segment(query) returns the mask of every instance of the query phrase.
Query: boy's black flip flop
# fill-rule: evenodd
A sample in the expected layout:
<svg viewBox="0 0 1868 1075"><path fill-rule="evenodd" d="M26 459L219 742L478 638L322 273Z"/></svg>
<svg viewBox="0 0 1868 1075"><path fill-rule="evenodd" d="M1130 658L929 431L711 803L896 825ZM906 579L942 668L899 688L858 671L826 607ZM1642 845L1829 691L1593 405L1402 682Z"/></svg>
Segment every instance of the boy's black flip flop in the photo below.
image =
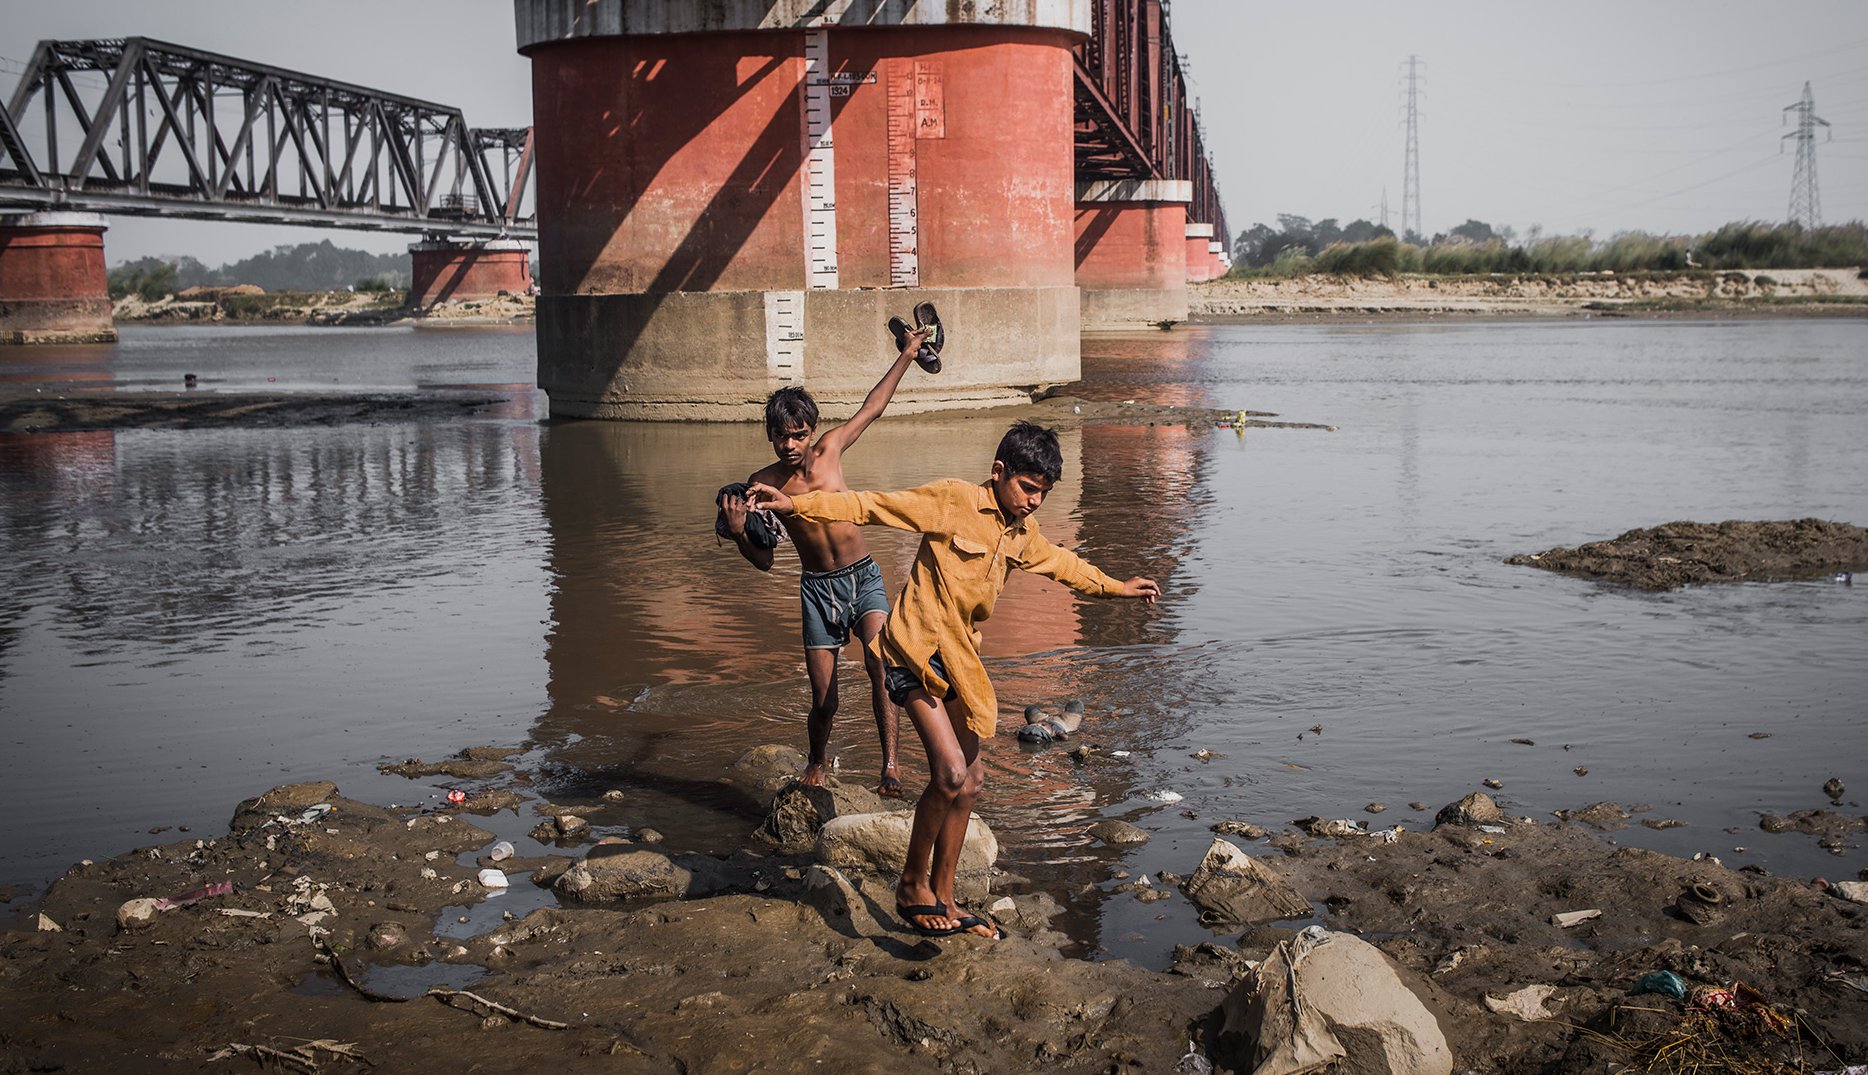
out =
<svg viewBox="0 0 1868 1075"><path fill-rule="evenodd" d="M895 908L897 914L907 926L923 937L942 937L955 935L966 930L966 924L948 928L941 928L924 926L915 921L915 917L947 917L947 908L944 903L905 905L898 903Z"/></svg>
<svg viewBox="0 0 1868 1075"><path fill-rule="evenodd" d="M898 354L906 349L909 335L911 328L905 319L898 316L891 316L887 322L887 329L892 334Z"/></svg>
<svg viewBox="0 0 1868 1075"><path fill-rule="evenodd" d="M929 373L938 373L941 368L940 353L944 345L944 332L933 303L924 301L916 305L914 312L916 327L930 329L929 333L916 357L917 362Z"/></svg>

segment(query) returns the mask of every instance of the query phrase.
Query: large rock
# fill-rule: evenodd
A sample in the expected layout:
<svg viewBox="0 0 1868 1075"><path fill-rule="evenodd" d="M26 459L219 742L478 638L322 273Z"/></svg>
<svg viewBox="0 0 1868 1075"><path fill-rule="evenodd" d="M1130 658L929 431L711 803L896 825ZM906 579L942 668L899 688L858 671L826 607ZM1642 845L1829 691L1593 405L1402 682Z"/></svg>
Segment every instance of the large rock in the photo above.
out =
<svg viewBox="0 0 1868 1075"><path fill-rule="evenodd" d="M642 897L679 897L687 894L693 881L690 871L674 862L669 856L653 851L637 849L618 849L618 845L600 845L585 859L564 872L554 883L553 888L560 896L582 902L603 902Z"/></svg>
<svg viewBox="0 0 1868 1075"><path fill-rule="evenodd" d="M778 789L794 779L805 767L807 760L804 754L794 748L773 744L765 744L748 750L731 765L726 778L728 782L751 794L762 796Z"/></svg>
<svg viewBox="0 0 1868 1075"><path fill-rule="evenodd" d="M1196 871L1181 884L1182 892L1201 909L1201 921L1210 924L1245 924L1309 916L1313 910L1308 900L1280 875L1227 841L1216 838Z"/></svg>
<svg viewBox="0 0 1868 1075"><path fill-rule="evenodd" d="M819 833L825 823L838 816L884 812L889 809L879 795L867 788L853 783L840 783L833 787L810 787L791 780L779 789L773 799L770 812L753 836L783 852L793 854L809 852L815 847ZM906 810L907 806L897 806L897 810Z"/></svg>
<svg viewBox="0 0 1868 1075"><path fill-rule="evenodd" d="M1435 826L1453 824L1471 825L1484 824L1498 824L1504 820L1503 812L1492 797L1482 792L1473 792L1456 802L1445 806L1436 814Z"/></svg>
<svg viewBox="0 0 1868 1075"><path fill-rule="evenodd" d="M1451 1075L1452 1053L1437 1021L1382 952L1354 936L1313 927L1291 941L1283 942L1228 995L1222 1007L1225 1018L1221 1041L1234 1052L1233 1066L1256 1075L1294 1075L1327 1069L1333 1075Z"/></svg>
<svg viewBox="0 0 1868 1075"><path fill-rule="evenodd" d="M839 815L822 825L815 848L816 860L833 868L870 873L892 886L902 872L913 818L911 810ZM975 814L971 816L956 875L956 897L965 902L974 902L987 895L999 845L989 826Z"/></svg>

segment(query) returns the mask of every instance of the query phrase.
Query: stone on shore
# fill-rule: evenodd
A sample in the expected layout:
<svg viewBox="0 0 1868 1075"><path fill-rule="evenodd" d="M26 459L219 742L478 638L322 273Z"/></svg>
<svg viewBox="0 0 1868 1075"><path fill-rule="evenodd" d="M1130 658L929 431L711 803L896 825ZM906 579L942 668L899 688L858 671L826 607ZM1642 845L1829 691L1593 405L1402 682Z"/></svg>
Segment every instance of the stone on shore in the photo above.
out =
<svg viewBox="0 0 1868 1075"><path fill-rule="evenodd" d="M1215 838L1199 867L1180 887L1188 899L1200 908L1202 921L1209 924L1246 924L1309 916L1313 912L1309 901L1291 884L1270 867L1247 855L1236 846L1222 839Z"/></svg>
<svg viewBox="0 0 1868 1075"><path fill-rule="evenodd" d="M1225 998L1222 1040L1240 1043L1237 1067L1261 1075L1294 1075L1326 1069L1334 1075L1450 1075L1453 1059L1444 1032L1395 965L1380 950L1352 935L1314 929L1280 945Z"/></svg>
<svg viewBox="0 0 1868 1075"><path fill-rule="evenodd" d="M792 780L782 786L774 796L768 815L754 834L755 838L784 853L793 854L807 853L815 847L819 832L828 821L839 816L888 812L891 808L873 791L855 783L839 783L833 786L807 786ZM906 811L906 805L897 805L892 809Z"/></svg>
<svg viewBox="0 0 1868 1075"><path fill-rule="evenodd" d="M693 881L690 871L674 862L669 856L653 851L630 848L626 845L601 845L592 849L591 854L559 876L552 887L562 897L584 903L606 902L644 897L679 897L687 894Z"/></svg>
<svg viewBox="0 0 1868 1075"><path fill-rule="evenodd" d="M815 847L815 857L820 863L838 869L870 874L891 887L902 872L913 816L909 810L841 815L824 824ZM985 821L972 814L957 868L956 896L963 901L977 901L987 895L998 852L998 841Z"/></svg>
<svg viewBox="0 0 1868 1075"><path fill-rule="evenodd" d="M794 748L773 744L765 744L746 751L730 767L726 778L727 782L751 794L762 796L774 792L796 778L808 763L805 755Z"/></svg>
<svg viewBox="0 0 1868 1075"><path fill-rule="evenodd" d="M1436 815L1435 826L1454 824L1466 825L1499 824L1504 820L1504 814L1492 797L1483 792L1472 792L1456 802L1443 807Z"/></svg>

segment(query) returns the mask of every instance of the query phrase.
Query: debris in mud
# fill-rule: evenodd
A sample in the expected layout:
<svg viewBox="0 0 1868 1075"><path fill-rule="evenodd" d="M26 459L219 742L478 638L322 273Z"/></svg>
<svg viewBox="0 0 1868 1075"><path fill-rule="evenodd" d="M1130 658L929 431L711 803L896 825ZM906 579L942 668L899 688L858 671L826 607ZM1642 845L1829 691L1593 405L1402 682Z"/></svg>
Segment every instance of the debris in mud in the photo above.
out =
<svg viewBox="0 0 1868 1075"><path fill-rule="evenodd" d="M1629 530L1615 539L1506 558L1506 564L1538 567L1560 573L1654 591L1712 582L1802 580L1868 568L1868 529L1850 524L1807 518L1793 521L1729 521L1715 524L1675 522L1648 529Z"/></svg>
<svg viewBox="0 0 1868 1075"><path fill-rule="evenodd" d="M1627 996L1644 975L1668 971L1689 998L1745 998L1736 981L1803 1022L1804 1043L1824 1070L1868 1062L1868 918L1868 882L1811 883L1608 844L1584 825L1507 819L1482 795L1442 813L1501 822L1327 843L1295 836L1299 853L1253 860L1220 840L1191 881L1160 872L1133 898L1161 900L1184 884L1227 930L1177 957L1175 973L1155 973L1121 961L1064 958L1070 939L1052 929L1064 908L1024 880L992 872L990 893L959 898L1007 926L1009 941L918 939L890 914L894 879L885 871L842 868L754 843L720 857L651 853L639 843L605 844L580 866L619 858L645 875L688 876L687 897L560 907L521 849L507 875L515 891L489 906L472 861L500 840L459 813L373 807L320 782L280 788L239 805L225 838L168 844L73 868L26 912L65 930L0 933L0 1070L183 1070L245 1042L271 1049L226 1052L284 1070L349 1069L317 1043L338 1043L381 1072L452 1067L649 1070L745 1070L799 1055L858 1070L885 1058L901 1071L1028 1070L1170 1070L1190 1056L1239 1071L1220 1034L1225 999L1249 970L1314 921L1338 938L1363 937L1434 1016L1457 1071L1597 1072L1632 1060L1620 1047L1680 1026L1696 1010L1668 995ZM119 932L114 910L143 893L172 893L177 906L134 932ZM1781 1040L1729 1040L1722 1070L1761 1071ZM1492 1012L1487 996L1530 1014L1547 984L1558 987L1540 1005L1558 1017L1529 1022ZM1603 912L1568 931L1549 920L1579 907ZM1371 1056L1341 1032L1349 1071ZM747 800L749 834L771 800ZM231 892L179 902L223 880ZM1231 922L1299 919L1236 932ZM1708 1007L1724 1033L1741 1025ZM1811 826L1855 822L1832 812Z"/></svg>

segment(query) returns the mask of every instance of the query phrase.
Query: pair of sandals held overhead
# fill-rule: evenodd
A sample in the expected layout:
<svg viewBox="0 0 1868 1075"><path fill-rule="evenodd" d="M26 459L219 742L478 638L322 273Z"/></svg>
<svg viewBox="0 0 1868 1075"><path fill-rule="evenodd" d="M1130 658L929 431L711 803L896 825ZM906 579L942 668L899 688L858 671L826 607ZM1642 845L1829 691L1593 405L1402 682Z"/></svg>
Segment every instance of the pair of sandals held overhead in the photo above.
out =
<svg viewBox="0 0 1868 1075"><path fill-rule="evenodd" d="M1004 940L1006 935L1002 927L986 918L969 913L958 918L956 926L944 928L925 926L916 921L916 917L929 917L948 918L948 909L944 901L931 904L896 905L896 912L905 924L923 937L945 937L969 932L977 927L985 927L992 930L989 940Z"/></svg>
<svg viewBox="0 0 1868 1075"><path fill-rule="evenodd" d="M912 326L904 319L898 316L890 317L886 324L894 339L898 353L906 348L910 332L924 327L930 331L915 356L916 361L926 373L935 374L941 371L940 353L944 345L944 332L933 303L924 301L916 305L913 311L914 322Z"/></svg>

